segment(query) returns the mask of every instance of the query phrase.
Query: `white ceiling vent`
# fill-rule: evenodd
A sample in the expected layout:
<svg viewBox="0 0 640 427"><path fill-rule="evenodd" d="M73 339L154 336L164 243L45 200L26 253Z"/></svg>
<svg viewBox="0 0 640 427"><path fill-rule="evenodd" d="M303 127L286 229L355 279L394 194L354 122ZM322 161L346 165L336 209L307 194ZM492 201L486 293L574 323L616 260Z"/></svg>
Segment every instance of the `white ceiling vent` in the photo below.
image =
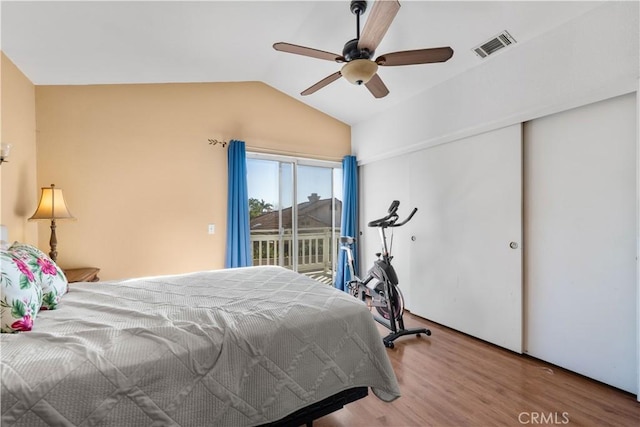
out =
<svg viewBox="0 0 640 427"><path fill-rule="evenodd" d="M479 57L483 59L496 52L517 42L506 30L496 36L476 47L472 49Z"/></svg>

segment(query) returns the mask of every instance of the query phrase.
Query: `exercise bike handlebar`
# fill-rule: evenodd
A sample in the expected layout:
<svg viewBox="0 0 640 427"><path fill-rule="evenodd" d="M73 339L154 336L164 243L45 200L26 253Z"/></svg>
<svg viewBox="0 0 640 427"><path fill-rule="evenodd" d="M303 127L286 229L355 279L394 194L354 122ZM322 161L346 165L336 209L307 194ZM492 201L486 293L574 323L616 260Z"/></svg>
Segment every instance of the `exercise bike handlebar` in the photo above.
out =
<svg viewBox="0 0 640 427"><path fill-rule="evenodd" d="M397 223L398 218L397 211L399 205L399 201L394 200L390 206L388 215L382 218L368 222L368 227L398 227L403 225L410 221L414 215L417 212L417 208L414 208L408 217L404 221Z"/></svg>
<svg viewBox="0 0 640 427"><path fill-rule="evenodd" d="M389 226L393 227L398 227L403 225L410 221L418 209L416 208L414 208L408 217L403 221L399 223L395 223Z"/></svg>
<svg viewBox="0 0 640 427"><path fill-rule="evenodd" d="M398 218L398 214L394 213L379 219L371 221L368 224L369 227L377 227L384 226L386 227L390 225L388 224L395 223Z"/></svg>

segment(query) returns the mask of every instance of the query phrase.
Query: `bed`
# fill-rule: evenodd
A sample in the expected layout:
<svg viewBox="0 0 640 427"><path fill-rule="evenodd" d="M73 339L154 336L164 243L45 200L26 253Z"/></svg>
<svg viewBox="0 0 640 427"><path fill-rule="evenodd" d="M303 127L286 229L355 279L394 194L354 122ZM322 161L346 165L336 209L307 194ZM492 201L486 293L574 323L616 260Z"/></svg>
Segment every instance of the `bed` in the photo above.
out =
<svg viewBox="0 0 640 427"><path fill-rule="evenodd" d="M299 425L364 396L369 388L382 401L391 401L400 396L397 382L375 323L365 305L347 294L307 277L280 267L264 266L94 283L73 283L55 310L41 311L30 332L0 335L1 371L1 425L8 425L205 426Z"/></svg>

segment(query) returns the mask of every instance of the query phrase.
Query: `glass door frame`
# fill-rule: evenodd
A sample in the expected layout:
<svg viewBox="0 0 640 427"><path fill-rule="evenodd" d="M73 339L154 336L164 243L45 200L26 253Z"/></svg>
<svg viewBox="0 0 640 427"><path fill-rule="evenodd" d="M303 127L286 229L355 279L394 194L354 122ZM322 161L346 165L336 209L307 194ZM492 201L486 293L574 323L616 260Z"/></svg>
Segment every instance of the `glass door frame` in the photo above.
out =
<svg viewBox="0 0 640 427"><path fill-rule="evenodd" d="M284 260L285 256L285 230L283 226L283 178L286 171L284 167L286 165L290 166L292 188L290 189L292 205L291 208L291 246L289 249L289 255L291 263L291 267L293 271L297 271L297 257L292 255L297 253L297 240L295 237L297 234L297 222L293 218L297 218L296 191L296 180L295 163L292 161L288 161L268 159L261 158L261 160L267 160L278 161L278 183L279 227L278 231L279 253L279 261L278 265L285 266Z"/></svg>
<svg viewBox="0 0 640 427"><path fill-rule="evenodd" d="M298 166L311 166L335 169L342 169L342 163L334 161L312 159L281 155L246 151L246 158L251 159L275 161L279 163L278 172L278 179L279 227L279 240L280 248L284 249L284 230L282 226L282 196L283 192L282 167L283 163L292 165L292 204L291 209L292 221L292 245L291 250L292 264L291 266L293 271L298 271L298 203L301 203L298 199L297 170ZM333 189L335 184L334 179L334 172L331 176L332 224L332 230L335 230L336 225L335 210L336 212L335 196ZM332 270L335 274L337 261L337 253L331 257ZM279 265L284 265L284 250L279 250Z"/></svg>

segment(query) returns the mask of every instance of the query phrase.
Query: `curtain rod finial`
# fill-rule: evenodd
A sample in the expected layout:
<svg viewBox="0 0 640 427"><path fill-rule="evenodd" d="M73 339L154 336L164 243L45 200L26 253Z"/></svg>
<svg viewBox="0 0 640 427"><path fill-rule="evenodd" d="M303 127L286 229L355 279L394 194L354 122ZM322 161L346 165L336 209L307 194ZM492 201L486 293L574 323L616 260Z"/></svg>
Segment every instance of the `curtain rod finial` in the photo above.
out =
<svg viewBox="0 0 640 427"><path fill-rule="evenodd" d="M221 144L223 148L226 147L227 143L226 141L220 141L216 139L208 139L209 143L209 145L214 145Z"/></svg>

